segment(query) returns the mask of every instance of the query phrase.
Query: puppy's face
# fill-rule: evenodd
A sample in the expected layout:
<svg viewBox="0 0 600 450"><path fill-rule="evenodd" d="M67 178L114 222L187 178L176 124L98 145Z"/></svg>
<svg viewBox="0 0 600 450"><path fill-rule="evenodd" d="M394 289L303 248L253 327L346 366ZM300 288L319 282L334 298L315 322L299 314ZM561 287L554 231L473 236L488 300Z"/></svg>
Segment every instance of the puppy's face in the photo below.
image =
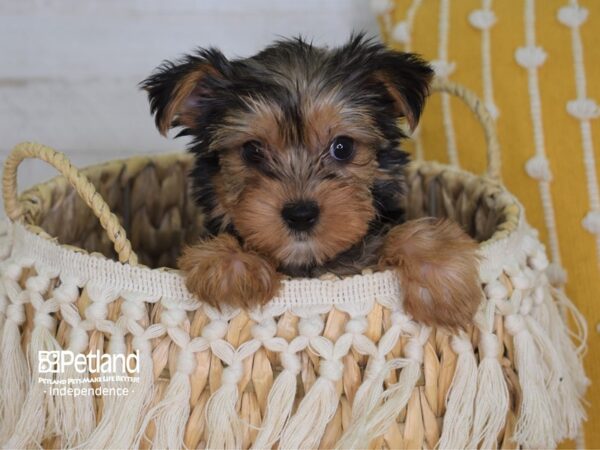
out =
<svg viewBox="0 0 600 450"><path fill-rule="evenodd" d="M343 47L331 50L316 48L300 40L279 42L251 58L229 61L217 50L202 50L176 64L166 63L144 83L159 130L165 134L170 127L183 127L182 134L194 136L191 150L196 154L196 163L192 176L197 200L207 214L209 231L214 234L224 231L235 233L249 247L275 260L282 270L291 272L325 264L360 243L384 222L398 220L403 181L402 169L407 157L397 146L403 135L399 119L412 128L417 124L432 71L414 55L393 52L357 36Z"/></svg>

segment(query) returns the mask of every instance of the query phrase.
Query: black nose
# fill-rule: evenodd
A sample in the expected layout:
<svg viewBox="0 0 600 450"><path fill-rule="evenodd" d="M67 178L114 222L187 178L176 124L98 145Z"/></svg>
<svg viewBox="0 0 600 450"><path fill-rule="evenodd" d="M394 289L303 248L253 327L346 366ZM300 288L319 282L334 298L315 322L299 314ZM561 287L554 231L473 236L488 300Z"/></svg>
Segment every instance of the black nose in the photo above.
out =
<svg viewBox="0 0 600 450"><path fill-rule="evenodd" d="M316 223L319 215L319 208L316 202L312 201L299 201L287 203L282 210L282 217L290 228L297 231L306 231L313 227Z"/></svg>

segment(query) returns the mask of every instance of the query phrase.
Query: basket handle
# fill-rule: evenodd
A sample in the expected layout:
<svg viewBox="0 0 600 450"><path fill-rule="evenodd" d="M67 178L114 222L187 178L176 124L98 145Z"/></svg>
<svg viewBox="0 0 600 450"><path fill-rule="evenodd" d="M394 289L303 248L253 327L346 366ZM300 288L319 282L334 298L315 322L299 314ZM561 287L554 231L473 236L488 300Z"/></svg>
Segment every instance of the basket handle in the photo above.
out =
<svg viewBox="0 0 600 450"><path fill-rule="evenodd" d="M501 177L501 159L499 143L494 122L492 118L484 104L474 93L463 86L447 80L435 78L432 83L431 88L433 92L444 92L455 96L461 99L475 115L483 128L486 142L487 152L487 168L486 175L499 181Z"/></svg>
<svg viewBox="0 0 600 450"><path fill-rule="evenodd" d="M18 197L17 182L17 169L21 162L28 158L40 159L50 164L62 174L83 200L92 210L112 242L121 262L132 264L137 264L137 257L132 248L131 243L127 238L125 229L121 225L116 215L112 213L108 205L87 177L71 164L68 158L63 154L40 144L29 142L25 142L16 145L5 161L3 175L3 194L4 206L7 216L14 221L20 220L24 214L24 209Z"/></svg>

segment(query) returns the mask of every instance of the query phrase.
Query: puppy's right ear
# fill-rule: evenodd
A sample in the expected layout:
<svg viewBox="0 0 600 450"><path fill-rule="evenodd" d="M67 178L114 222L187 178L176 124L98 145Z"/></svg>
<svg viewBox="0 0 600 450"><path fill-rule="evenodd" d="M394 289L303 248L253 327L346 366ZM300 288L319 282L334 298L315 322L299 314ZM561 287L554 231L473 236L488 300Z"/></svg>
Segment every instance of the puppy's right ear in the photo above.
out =
<svg viewBox="0 0 600 450"><path fill-rule="evenodd" d="M158 67L154 73L140 84L141 88L147 91L150 104L151 112L155 117L156 126L162 135L166 135L169 129L178 126L193 130L202 115L210 108L210 103L214 96L215 89L222 86L225 81L230 70L230 63L220 51L215 49L200 49L196 54L185 56L182 60L175 62L165 61Z"/></svg>

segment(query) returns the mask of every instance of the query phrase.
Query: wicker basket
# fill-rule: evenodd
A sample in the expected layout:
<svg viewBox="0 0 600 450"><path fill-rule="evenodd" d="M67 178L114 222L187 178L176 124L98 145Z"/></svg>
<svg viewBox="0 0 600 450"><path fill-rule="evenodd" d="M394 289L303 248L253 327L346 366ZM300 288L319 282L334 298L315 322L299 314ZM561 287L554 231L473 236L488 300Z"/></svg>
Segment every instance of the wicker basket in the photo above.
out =
<svg viewBox="0 0 600 450"><path fill-rule="evenodd" d="M140 157L98 165L78 172L63 155L38 144L19 144L6 160L3 181L5 208L10 221L3 233L0 293L0 443L9 448L43 447L124 448L434 448L553 447L563 439L576 437L585 413L581 402L587 383L580 360L585 341L585 323L559 287L549 285L545 250L525 220L522 207L499 182L500 160L493 124L481 103L461 86L436 81L435 88L461 97L482 122L488 147L489 172L484 177L432 162L415 161L409 168L406 210L410 218L427 215L449 217L461 223L480 243L481 277L485 295L471 331L454 336L442 329L431 329L411 320L402 310L402 289L392 271L337 278L286 280L278 296L264 307L250 312L226 309L218 311L192 298L173 266L181 246L201 233L202 216L187 196L185 174L191 162L189 154ZM41 350L86 353L128 354L139 351L139 373L124 373L113 367L100 382L71 369L48 376L40 372ZM24 158L39 158L55 166L64 176L37 186L17 198L16 171ZM70 380L80 387L129 390L128 395L52 395L40 377L60 385ZM570 313L576 332L568 330L566 315Z"/></svg>

